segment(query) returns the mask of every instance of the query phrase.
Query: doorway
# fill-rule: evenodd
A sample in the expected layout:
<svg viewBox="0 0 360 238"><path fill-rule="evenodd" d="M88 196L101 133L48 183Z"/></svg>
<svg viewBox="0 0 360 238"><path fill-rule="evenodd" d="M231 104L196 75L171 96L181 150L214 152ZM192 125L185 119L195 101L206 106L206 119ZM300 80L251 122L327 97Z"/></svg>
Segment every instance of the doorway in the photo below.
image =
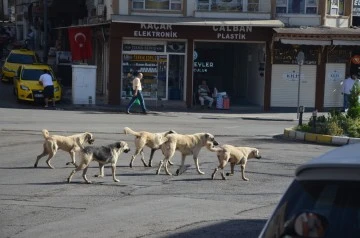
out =
<svg viewBox="0 0 360 238"><path fill-rule="evenodd" d="M184 72L185 56L183 55L170 54L169 56L169 60L168 81L168 99L171 100L183 100L184 90Z"/></svg>

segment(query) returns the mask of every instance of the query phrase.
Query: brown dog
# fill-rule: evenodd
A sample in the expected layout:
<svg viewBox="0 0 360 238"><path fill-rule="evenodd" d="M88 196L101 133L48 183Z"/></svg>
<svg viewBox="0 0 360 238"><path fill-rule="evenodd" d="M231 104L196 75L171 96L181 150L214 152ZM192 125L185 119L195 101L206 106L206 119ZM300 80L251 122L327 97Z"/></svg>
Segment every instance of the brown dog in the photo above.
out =
<svg viewBox="0 0 360 238"><path fill-rule="evenodd" d="M222 169L221 175L223 180L225 180L224 172L223 170L227 163L230 162L231 168L231 173L225 174L228 176L234 174L234 169L235 165L240 165L242 178L243 180L248 181L249 179L245 177L245 169L248 159L253 158L260 159L259 150L255 148L247 147L237 147L230 145L223 145L220 147L214 147L211 143L207 143L207 147L211 152L216 152L219 161L219 165L214 171L212 175L212 179L214 179L218 169Z"/></svg>
<svg viewBox="0 0 360 238"><path fill-rule="evenodd" d="M209 133L197 133L189 135L175 134L170 134L166 136L167 139L168 140L161 145L161 149L165 157L160 163L156 174L159 174L163 165L165 166L165 171L167 175L173 175L169 171L167 166L169 160L175 155L175 151L179 151L182 155L182 159L180 168L176 172L177 176L178 175L184 172L185 168L184 164L186 156L193 155L193 157L198 174L204 174L199 167L198 157L200 150L210 142L214 145L218 145L213 135Z"/></svg>
<svg viewBox="0 0 360 238"><path fill-rule="evenodd" d="M75 152L83 148L83 144L87 142L89 144L93 144L94 140L93 135L88 132L72 135L70 136L52 135L49 134L48 130L44 129L43 128L42 133L45 139L43 146L43 150L42 154L38 155L34 167L36 168L40 159L45 156L49 155L46 162L51 169L55 168L50 164L51 160L55 155L59 148L60 149L69 153L71 157L72 161L67 163L67 165L71 163L76 167L75 156Z"/></svg>
<svg viewBox="0 0 360 238"><path fill-rule="evenodd" d="M171 130L165 132L159 133L153 133L145 131L141 131L137 132L127 127L124 128L124 133L127 134L131 134L135 136L135 145L136 149L134 154L130 162L130 166L132 169L133 163L133 162L138 154L141 153L141 160L146 168L147 166L152 167L152 161L154 153L156 150L160 149L160 145L165 142L164 138L169 134L177 133L175 131ZM151 150L150 158L148 164L148 166L146 163L144 159L144 154L143 149L145 146L149 147ZM172 164L171 162L168 163Z"/></svg>

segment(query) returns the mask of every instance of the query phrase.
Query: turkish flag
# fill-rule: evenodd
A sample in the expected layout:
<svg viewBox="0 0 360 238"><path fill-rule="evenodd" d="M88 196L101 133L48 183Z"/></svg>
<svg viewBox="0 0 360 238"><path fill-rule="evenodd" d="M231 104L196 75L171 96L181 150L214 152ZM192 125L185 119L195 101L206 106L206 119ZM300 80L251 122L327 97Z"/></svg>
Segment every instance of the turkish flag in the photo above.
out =
<svg viewBox="0 0 360 238"><path fill-rule="evenodd" d="M68 28L68 33L70 45L72 56L72 60L79 60L90 59L92 56L92 46L91 42L92 38L92 32L90 28L88 27L76 27L74 28Z"/></svg>

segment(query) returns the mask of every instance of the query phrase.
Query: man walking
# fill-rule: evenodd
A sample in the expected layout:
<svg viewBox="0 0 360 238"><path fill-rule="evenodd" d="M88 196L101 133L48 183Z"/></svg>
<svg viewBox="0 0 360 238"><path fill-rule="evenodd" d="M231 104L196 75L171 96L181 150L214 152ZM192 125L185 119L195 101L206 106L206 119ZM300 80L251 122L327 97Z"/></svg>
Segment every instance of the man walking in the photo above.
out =
<svg viewBox="0 0 360 238"><path fill-rule="evenodd" d="M40 84L44 87L43 94L44 94L45 108L49 107L48 106L49 99L52 99L53 105L53 107L55 107L54 90L54 86L52 77L50 73L47 69L44 69L43 71L44 73L40 76L39 81Z"/></svg>
<svg viewBox="0 0 360 238"><path fill-rule="evenodd" d="M146 109L142 93L142 89L141 80L143 78L143 74L142 73L134 72L133 76L134 75L135 76L132 82L133 90L133 95L126 109L126 113L129 114L130 114L130 110L136 99L138 99L140 102L141 107L143 112L143 114L147 114L147 109Z"/></svg>

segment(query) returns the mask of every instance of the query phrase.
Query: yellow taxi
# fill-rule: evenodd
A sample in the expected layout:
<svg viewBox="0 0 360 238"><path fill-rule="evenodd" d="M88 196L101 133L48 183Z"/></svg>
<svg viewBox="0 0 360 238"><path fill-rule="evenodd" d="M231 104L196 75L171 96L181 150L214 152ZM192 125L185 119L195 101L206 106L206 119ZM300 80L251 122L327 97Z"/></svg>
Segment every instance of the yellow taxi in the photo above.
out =
<svg viewBox="0 0 360 238"><path fill-rule="evenodd" d="M35 51L30 50L26 49L13 49L15 50L11 50L5 61L3 65L2 70L0 77L3 82L11 82L17 71L20 65L38 63L41 61Z"/></svg>
<svg viewBox="0 0 360 238"><path fill-rule="evenodd" d="M45 69L49 71L53 79L54 89L54 97L55 101L60 101L62 94L62 88L50 66L45 64L33 64L31 65L21 65L18 70L16 75L14 78L14 93L17 98L17 101L30 101L43 102L44 97L43 92L44 88L39 82L39 77L43 74Z"/></svg>

